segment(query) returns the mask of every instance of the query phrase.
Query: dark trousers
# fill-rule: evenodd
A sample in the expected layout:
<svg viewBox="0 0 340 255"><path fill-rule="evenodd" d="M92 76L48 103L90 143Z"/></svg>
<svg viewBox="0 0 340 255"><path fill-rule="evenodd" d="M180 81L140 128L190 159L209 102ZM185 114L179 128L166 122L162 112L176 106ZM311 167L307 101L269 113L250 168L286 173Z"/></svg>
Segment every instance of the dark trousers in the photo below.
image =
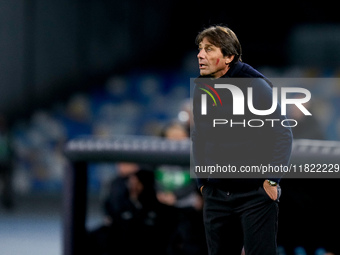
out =
<svg viewBox="0 0 340 255"><path fill-rule="evenodd" d="M234 191L223 190L208 183L203 189L204 207L203 211L205 228L209 255L240 255L243 245L245 250L245 255L272 255L277 254L277 245L278 205L278 201L273 201L267 194L262 186L256 187L246 191Z"/></svg>

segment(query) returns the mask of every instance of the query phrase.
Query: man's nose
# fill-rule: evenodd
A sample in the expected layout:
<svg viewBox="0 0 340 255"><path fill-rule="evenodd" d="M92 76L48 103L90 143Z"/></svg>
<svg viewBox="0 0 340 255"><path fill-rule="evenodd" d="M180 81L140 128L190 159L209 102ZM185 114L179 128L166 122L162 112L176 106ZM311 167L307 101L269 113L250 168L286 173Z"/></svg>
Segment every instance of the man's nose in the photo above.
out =
<svg viewBox="0 0 340 255"><path fill-rule="evenodd" d="M204 50L202 49L198 51L200 52L197 54L197 58L200 59L201 59L205 57L204 52Z"/></svg>

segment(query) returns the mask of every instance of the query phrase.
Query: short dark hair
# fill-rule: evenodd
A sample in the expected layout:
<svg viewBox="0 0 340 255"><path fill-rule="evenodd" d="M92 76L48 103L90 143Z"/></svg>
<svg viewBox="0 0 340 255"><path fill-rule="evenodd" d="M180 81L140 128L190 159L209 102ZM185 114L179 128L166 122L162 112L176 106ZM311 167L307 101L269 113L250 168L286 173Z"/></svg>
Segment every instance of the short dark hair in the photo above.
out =
<svg viewBox="0 0 340 255"><path fill-rule="evenodd" d="M242 50L241 45L236 35L232 30L227 27L223 26L209 26L211 27L205 29L198 34L196 38L196 44L199 45L204 38L208 38L206 39L212 44L220 48L222 52L223 56L229 56L234 55L234 60L230 63L232 64L236 63L238 61L242 61L241 57L242 53Z"/></svg>

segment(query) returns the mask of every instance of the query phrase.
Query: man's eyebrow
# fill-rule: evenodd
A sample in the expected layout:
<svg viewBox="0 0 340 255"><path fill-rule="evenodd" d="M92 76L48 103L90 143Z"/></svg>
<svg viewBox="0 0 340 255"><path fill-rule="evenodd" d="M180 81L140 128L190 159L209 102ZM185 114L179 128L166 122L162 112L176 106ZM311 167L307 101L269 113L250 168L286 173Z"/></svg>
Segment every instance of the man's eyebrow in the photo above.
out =
<svg viewBox="0 0 340 255"><path fill-rule="evenodd" d="M205 44L204 47L213 47L211 46L216 47L212 44ZM202 46L201 42L198 47L201 48Z"/></svg>

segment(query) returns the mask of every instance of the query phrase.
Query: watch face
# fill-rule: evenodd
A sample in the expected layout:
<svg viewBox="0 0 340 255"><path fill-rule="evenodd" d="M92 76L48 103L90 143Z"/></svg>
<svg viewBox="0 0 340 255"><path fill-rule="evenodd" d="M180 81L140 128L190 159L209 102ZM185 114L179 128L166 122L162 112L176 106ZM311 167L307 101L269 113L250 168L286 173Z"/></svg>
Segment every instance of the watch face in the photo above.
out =
<svg viewBox="0 0 340 255"><path fill-rule="evenodd" d="M268 183L272 186L277 186L277 183L273 181L268 180Z"/></svg>

